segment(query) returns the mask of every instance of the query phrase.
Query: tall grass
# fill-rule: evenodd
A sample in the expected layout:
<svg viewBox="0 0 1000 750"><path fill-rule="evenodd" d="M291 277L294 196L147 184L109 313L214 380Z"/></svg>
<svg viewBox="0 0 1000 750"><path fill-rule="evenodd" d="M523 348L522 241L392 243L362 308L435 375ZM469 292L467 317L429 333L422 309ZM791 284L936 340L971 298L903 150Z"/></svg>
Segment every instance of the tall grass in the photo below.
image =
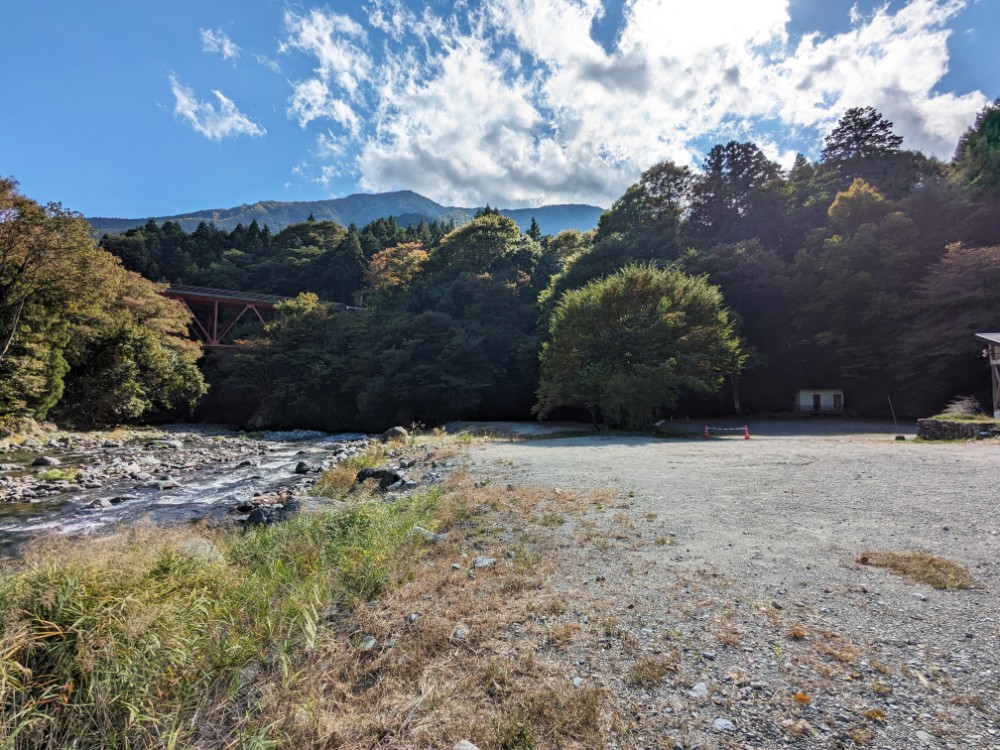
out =
<svg viewBox="0 0 1000 750"><path fill-rule="evenodd" d="M274 717L265 716L246 694L262 672L290 676L297 653L311 646L330 604L348 610L406 579L420 557L422 540L410 532L415 524L438 529L459 513L456 503L436 490L393 503L356 502L342 511L304 515L277 526L237 533L195 536L190 532L149 528L133 530L99 542L65 544L34 554L0 581L0 746L14 750L31 748L286 747Z"/></svg>

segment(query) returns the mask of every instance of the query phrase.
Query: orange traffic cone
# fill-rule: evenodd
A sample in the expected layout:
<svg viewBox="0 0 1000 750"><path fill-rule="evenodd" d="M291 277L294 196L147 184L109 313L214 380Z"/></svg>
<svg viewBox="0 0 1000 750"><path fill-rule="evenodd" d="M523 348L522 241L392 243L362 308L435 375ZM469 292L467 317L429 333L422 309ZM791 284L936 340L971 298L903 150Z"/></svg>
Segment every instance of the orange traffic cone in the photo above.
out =
<svg viewBox="0 0 1000 750"><path fill-rule="evenodd" d="M750 440L750 435L747 424L744 427L744 439L746 440Z"/></svg>
<svg viewBox="0 0 1000 750"><path fill-rule="evenodd" d="M703 438L705 438L706 439L710 437L709 433L709 429L707 425L704 427Z"/></svg>

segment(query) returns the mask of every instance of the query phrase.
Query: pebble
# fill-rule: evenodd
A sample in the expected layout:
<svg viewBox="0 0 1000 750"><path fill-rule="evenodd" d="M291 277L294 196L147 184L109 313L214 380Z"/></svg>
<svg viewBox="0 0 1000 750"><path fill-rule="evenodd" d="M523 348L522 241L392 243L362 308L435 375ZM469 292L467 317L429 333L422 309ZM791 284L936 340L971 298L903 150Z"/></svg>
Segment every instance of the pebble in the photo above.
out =
<svg viewBox="0 0 1000 750"><path fill-rule="evenodd" d="M361 651L366 652L373 650L377 643L377 638L371 635L367 635L362 638L360 642L359 647Z"/></svg>
<svg viewBox="0 0 1000 750"><path fill-rule="evenodd" d="M688 695L694 698L699 698L707 696L708 692L708 686L703 682L696 683L688 692Z"/></svg>
<svg viewBox="0 0 1000 750"><path fill-rule="evenodd" d="M476 556L473 561L473 567L479 569L491 568L495 567L497 561L496 558L481 556Z"/></svg>
<svg viewBox="0 0 1000 750"><path fill-rule="evenodd" d="M454 745L453 750L479 750L479 748L475 745L469 741L463 739Z"/></svg>
<svg viewBox="0 0 1000 750"><path fill-rule="evenodd" d="M716 718L713 723L715 730L721 732L735 732L735 725L730 720L722 718Z"/></svg>
<svg viewBox="0 0 1000 750"><path fill-rule="evenodd" d="M462 622L456 625L451 634L451 640L455 642L465 642L469 636L469 629Z"/></svg>

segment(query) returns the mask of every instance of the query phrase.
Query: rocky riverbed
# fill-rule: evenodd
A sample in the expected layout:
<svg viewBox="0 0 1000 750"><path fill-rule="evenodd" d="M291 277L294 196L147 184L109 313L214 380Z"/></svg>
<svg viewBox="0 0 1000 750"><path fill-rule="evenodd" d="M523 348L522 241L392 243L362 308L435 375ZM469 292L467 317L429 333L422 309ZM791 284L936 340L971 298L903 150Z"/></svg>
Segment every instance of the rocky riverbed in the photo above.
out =
<svg viewBox="0 0 1000 750"><path fill-rule="evenodd" d="M270 516L273 509L307 493L323 470L364 450L372 438L361 434L333 435L315 432L245 433L220 428L184 425L159 428L86 433L51 432L29 437L22 442L0 441L0 550L9 553L26 541L41 535L91 533L116 524L146 520L156 523L175 523L207 519L244 521L258 511L251 521Z"/></svg>

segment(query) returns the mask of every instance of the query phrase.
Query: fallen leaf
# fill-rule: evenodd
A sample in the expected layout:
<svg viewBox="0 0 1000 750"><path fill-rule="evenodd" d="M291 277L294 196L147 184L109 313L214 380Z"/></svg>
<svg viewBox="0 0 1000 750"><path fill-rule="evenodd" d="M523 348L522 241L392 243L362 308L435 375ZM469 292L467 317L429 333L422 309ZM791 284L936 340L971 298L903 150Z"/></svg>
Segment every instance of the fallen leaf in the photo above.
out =
<svg viewBox="0 0 1000 750"><path fill-rule="evenodd" d="M810 697L805 693L800 691L794 695L794 700L798 703L805 705L810 703Z"/></svg>

